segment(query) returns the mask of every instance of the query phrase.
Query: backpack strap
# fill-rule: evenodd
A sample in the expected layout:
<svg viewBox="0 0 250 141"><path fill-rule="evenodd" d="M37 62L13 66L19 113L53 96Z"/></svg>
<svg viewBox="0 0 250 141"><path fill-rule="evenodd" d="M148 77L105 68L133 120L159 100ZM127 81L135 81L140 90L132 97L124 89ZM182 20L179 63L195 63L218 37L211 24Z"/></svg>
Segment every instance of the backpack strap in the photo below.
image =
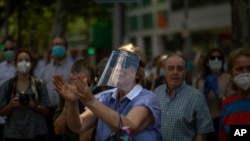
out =
<svg viewBox="0 0 250 141"><path fill-rule="evenodd" d="M17 77L12 77L14 78L9 79L8 85L7 96L7 104L8 104L11 98L11 96L15 95L16 93L16 83Z"/></svg>
<svg viewBox="0 0 250 141"><path fill-rule="evenodd" d="M32 92L34 93L36 99L40 100L40 85L42 82L42 80L38 78L32 77L31 76L31 81L32 85L31 83Z"/></svg>

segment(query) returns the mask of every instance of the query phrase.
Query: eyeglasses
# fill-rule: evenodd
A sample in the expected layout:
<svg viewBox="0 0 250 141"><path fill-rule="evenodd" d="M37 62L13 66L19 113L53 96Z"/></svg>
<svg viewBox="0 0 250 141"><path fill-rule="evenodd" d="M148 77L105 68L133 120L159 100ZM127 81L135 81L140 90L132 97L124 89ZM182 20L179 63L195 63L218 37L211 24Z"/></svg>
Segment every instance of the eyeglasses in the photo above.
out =
<svg viewBox="0 0 250 141"><path fill-rule="evenodd" d="M211 60L215 60L217 58L219 60L223 60L223 56L210 56L209 59Z"/></svg>
<svg viewBox="0 0 250 141"><path fill-rule="evenodd" d="M14 48L5 48L4 51L14 50Z"/></svg>

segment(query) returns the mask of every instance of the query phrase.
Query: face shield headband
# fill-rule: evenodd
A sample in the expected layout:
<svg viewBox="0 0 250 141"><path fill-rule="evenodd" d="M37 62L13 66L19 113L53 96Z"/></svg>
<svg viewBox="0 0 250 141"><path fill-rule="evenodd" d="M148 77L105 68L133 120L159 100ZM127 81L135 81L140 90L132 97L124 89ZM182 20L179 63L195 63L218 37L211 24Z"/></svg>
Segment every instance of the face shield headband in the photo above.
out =
<svg viewBox="0 0 250 141"><path fill-rule="evenodd" d="M127 91L131 90L132 87L135 81L135 78L140 61L140 58L136 55L132 53L126 51L114 50L116 51L112 51L112 53L109 59L101 76L97 84L97 86L110 86L115 87L122 90Z"/></svg>

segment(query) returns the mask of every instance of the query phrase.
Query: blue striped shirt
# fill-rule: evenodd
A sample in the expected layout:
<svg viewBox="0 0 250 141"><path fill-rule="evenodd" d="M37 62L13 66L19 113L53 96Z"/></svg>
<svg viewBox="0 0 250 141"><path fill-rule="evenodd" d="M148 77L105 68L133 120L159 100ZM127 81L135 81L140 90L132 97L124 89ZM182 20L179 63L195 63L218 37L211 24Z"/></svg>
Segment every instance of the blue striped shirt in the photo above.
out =
<svg viewBox="0 0 250 141"><path fill-rule="evenodd" d="M185 83L183 83L180 87L176 89L173 97L171 99L169 95L166 84L161 85L156 88L155 92L160 102L162 110L161 122L162 128L162 135L164 141L190 141L195 139L196 135L208 133L214 131L212 119L206 102L204 96L200 92L200 91L190 86Z"/></svg>

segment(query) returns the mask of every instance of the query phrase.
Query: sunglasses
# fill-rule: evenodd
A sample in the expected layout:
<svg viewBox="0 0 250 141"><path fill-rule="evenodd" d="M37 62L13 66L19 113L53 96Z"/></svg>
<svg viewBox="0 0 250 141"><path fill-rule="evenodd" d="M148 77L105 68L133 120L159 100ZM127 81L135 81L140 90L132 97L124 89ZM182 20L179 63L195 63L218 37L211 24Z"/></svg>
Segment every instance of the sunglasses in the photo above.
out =
<svg viewBox="0 0 250 141"><path fill-rule="evenodd" d="M209 59L211 60L215 60L217 58L219 60L223 60L223 56L210 56Z"/></svg>
<svg viewBox="0 0 250 141"><path fill-rule="evenodd" d="M14 48L5 48L4 51L14 50Z"/></svg>

